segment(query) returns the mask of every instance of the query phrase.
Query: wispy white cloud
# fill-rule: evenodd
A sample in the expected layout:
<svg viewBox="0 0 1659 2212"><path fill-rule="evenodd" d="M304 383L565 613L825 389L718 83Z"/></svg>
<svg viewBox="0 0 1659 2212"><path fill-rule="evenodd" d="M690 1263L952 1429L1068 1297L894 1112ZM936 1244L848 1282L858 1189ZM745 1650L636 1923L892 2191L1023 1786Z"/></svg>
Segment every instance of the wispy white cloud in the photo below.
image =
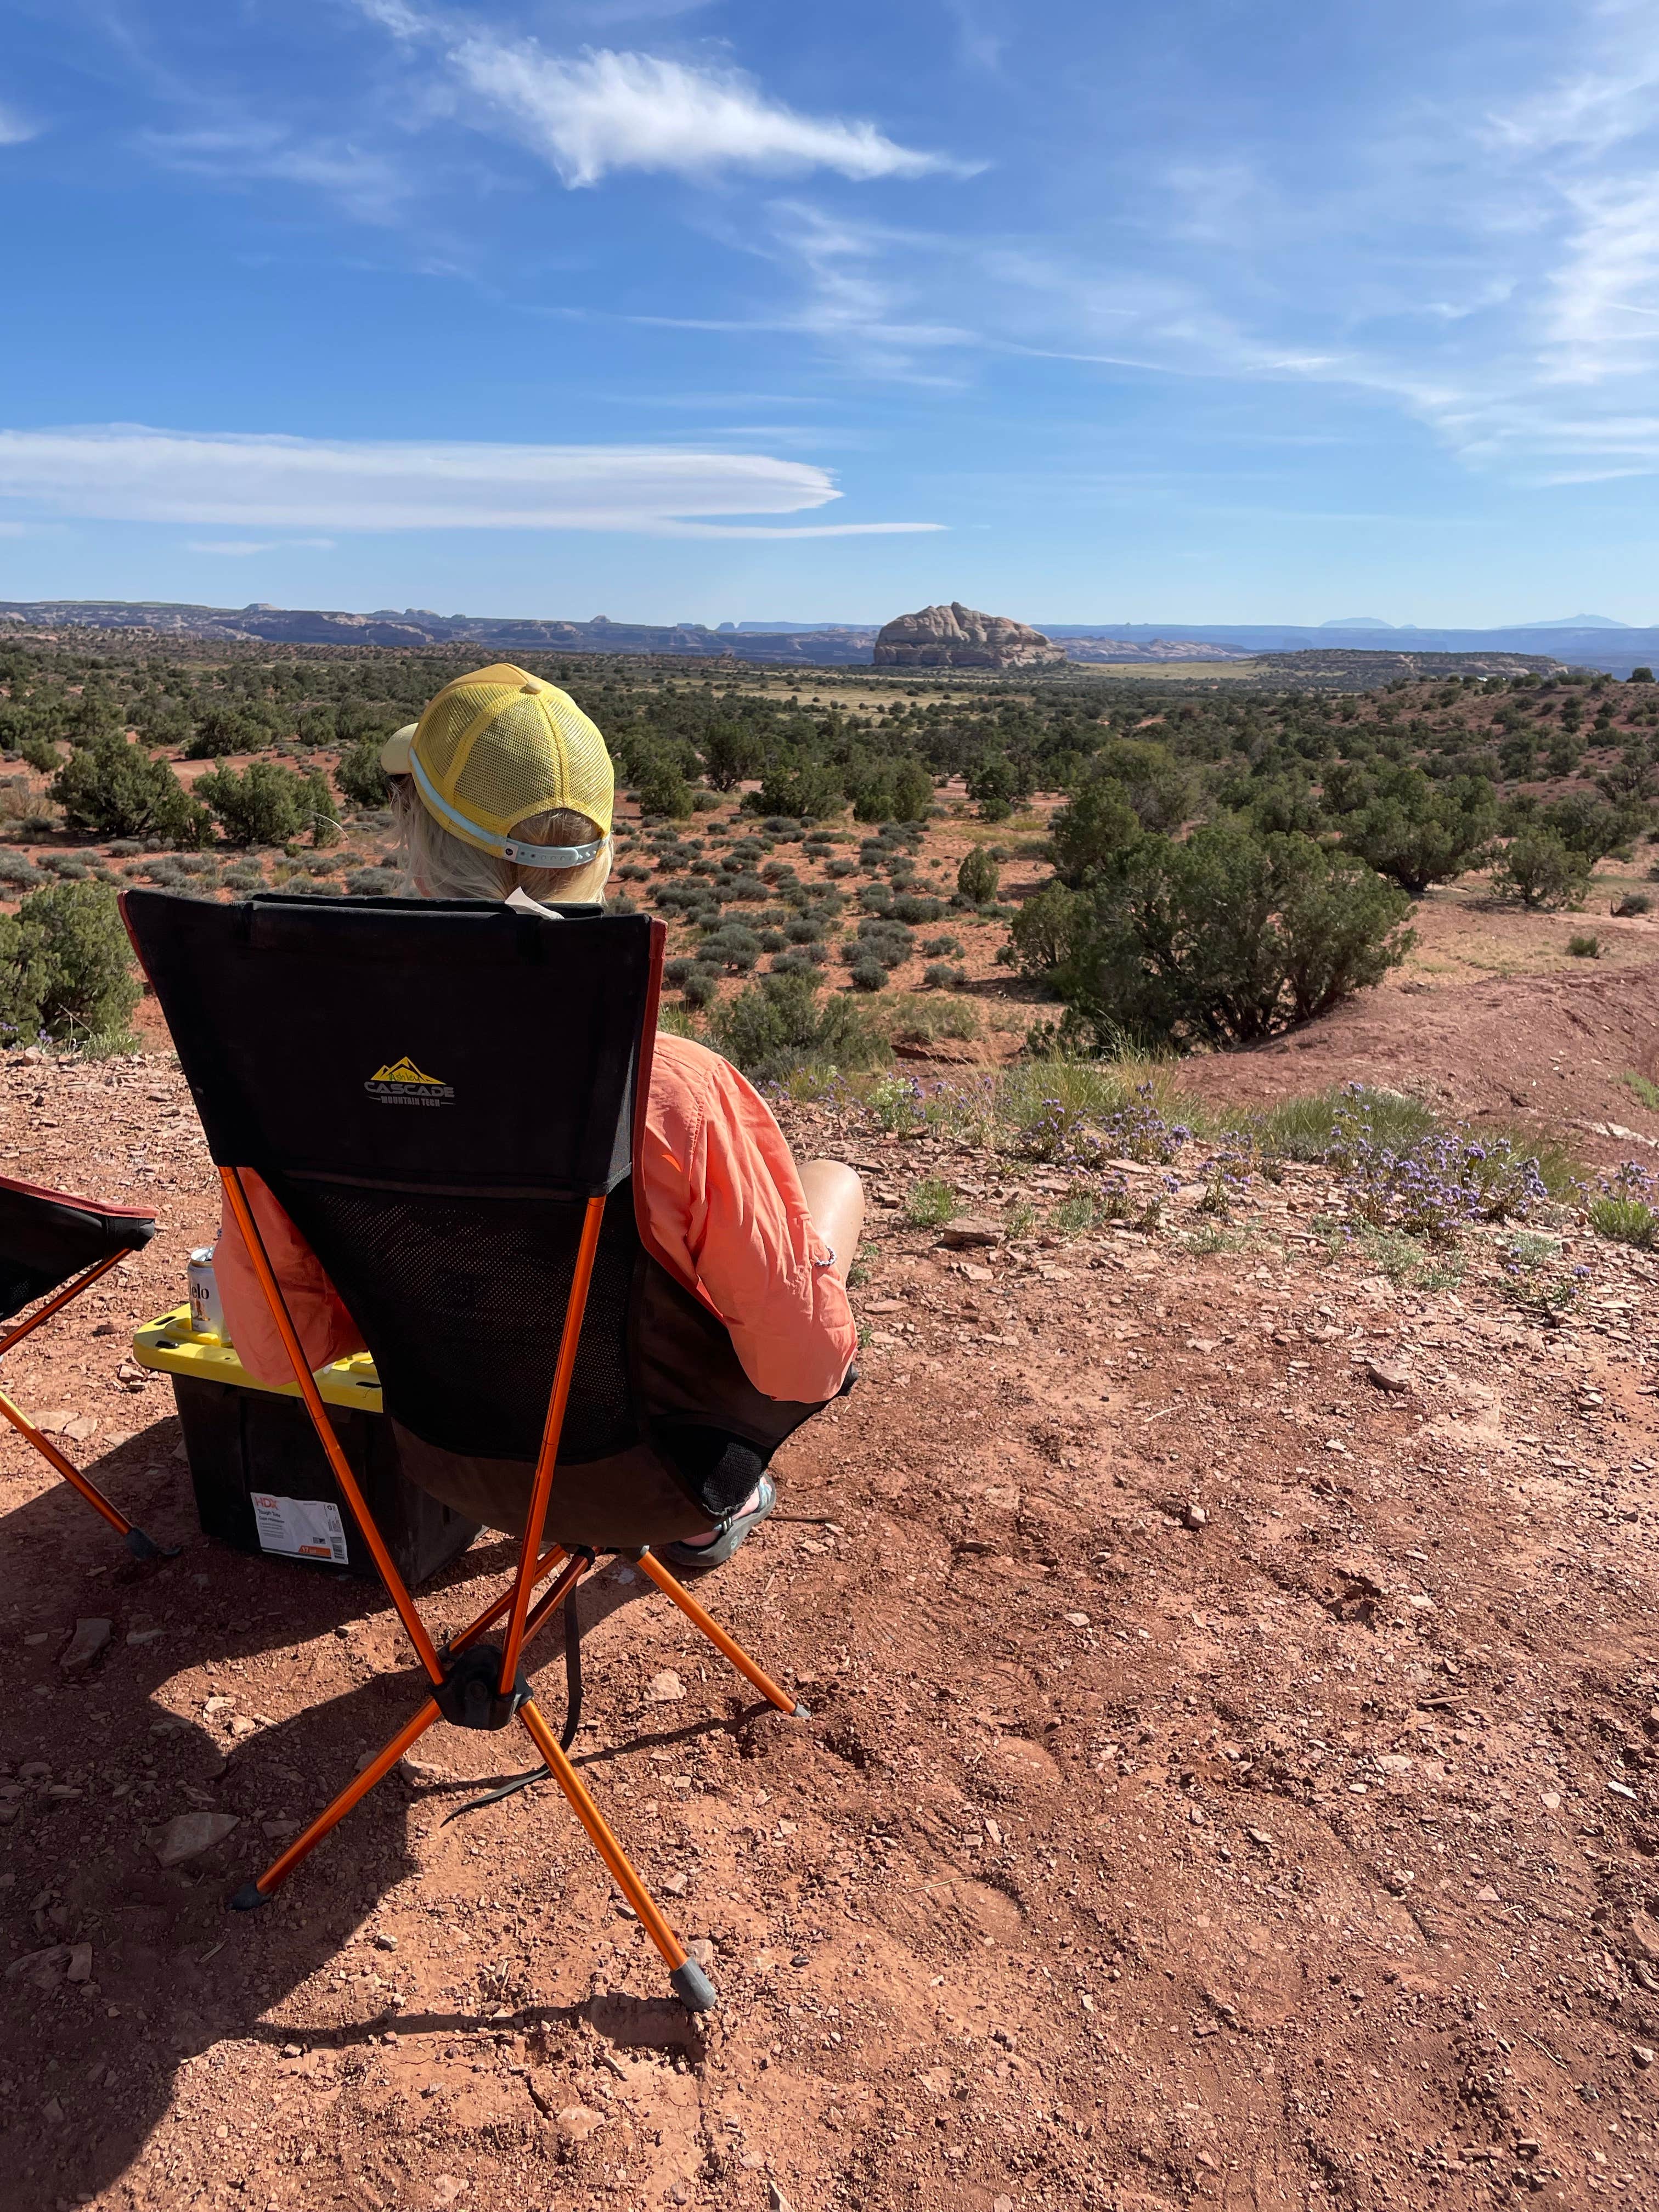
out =
<svg viewBox="0 0 1659 2212"><path fill-rule="evenodd" d="M534 39L423 14L404 0L359 0L364 12L402 41L436 46L460 87L483 105L494 121L546 161L568 188L591 186L617 170L639 170L707 179L732 169L777 176L825 169L856 181L964 171L947 156L902 147L869 122L804 114L770 96L747 72L641 52L591 47L572 55L549 52ZM465 118L477 125L479 113L462 108Z"/></svg>
<svg viewBox="0 0 1659 2212"><path fill-rule="evenodd" d="M337 543L333 538L313 537L259 541L233 540L186 541L185 550L199 554L226 557L242 557L269 553L305 550L333 550Z"/></svg>
<svg viewBox="0 0 1659 2212"><path fill-rule="evenodd" d="M45 126L27 117L10 104L0 100L0 147L25 143L42 134Z"/></svg>
<svg viewBox="0 0 1659 2212"><path fill-rule="evenodd" d="M349 532L449 529L631 532L661 537L857 535L931 530L934 524L892 521L773 526L750 519L817 509L841 497L829 472L813 464L757 453L702 452L667 447L336 441L276 435L163 431L128 424L0 432L0 499L27 502L53 515L157 523ZM242 550L226 543L206 550Z"/></svg>
<svg viewBox="0 0 1659 2212"><path fill-rule="evenodd" d="M400 211L416 187L404 163L386 150L328 137L307 137L281 124L254 120L236 114L206 126L182 131L145 131L137 137L140 148L161 166L180 173L234 182L281 181L313 188L327 195L361 220L386 223Z"/></svg>

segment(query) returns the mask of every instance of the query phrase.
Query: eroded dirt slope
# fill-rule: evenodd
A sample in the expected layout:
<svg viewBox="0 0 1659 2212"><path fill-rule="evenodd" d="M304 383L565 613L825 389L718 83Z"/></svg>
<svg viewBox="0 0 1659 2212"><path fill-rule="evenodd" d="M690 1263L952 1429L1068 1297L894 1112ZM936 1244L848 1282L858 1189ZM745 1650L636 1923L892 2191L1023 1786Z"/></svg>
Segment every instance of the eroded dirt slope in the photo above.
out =
<svg viewBox="0 0 1659 2212"><path fill-rule="evenodd" d="M214 1224L206 1159L170 1066L0 1066L0 1166L157 1202L165 1232L100 1304L20 1348L7 1383L180 1559L141 1571L16 1443L0 1445L10 1696L0 1729L0 1924L9 1963L0 2015L5 2201L37 2206L889 2208L1485 2206L1522 2191L1557 2204L1656 2202L1651 2052L1659 2045L1659 1823L1655 1817L1653 1263L1577 1239L1559 1264L1589 1270L1564 1327L1516 1299L1475 1255L1457 1290L1413 1291L1324 1255L1310 1222L1332 1202L1320 1175L1291 1173L1233 1223L1237 1249L1204 1252L1182 1204L1166 1232L950 1249L896 1205L921 1174L946 1174L992 1218L1058 1194L1040 1169L1004 1183L979 1158L802 1121L798 1141L857 1159L876 1194L863 1385L787 1451L785 1508L702 1595L814 1708L810 1728L765 1715L625 1568L591 1589L586 1772L684 1929L708 1945L724 2009L689 2024L557 1800L545 1788L442 1827L467 1778L525 1763L516 1741L437 1733L261 1916L233 1918L224 1899L410 1710L418 1686L375 1590L218 1551L196 1534L167 1384L120 1379L129 1324L175 1299L185 1254ZM468 1617L505 1548L480 1541L428 1600L440 1625ZM226 1841L170 1870L155 1855L165 1824L192 1808L234 1816ZM108 1644L83 1672L60 1662L80 1620L109 1620Z"/></svg>

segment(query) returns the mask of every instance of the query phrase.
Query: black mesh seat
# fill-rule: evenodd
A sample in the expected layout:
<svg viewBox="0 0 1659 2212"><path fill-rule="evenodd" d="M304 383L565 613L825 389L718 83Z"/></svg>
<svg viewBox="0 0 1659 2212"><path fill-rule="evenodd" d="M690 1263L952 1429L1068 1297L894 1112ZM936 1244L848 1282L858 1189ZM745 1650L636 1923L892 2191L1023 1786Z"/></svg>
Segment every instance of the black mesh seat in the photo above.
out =
<svg viewBox="0 0 1659 2212"><path fill-rule="evenodd" d="M0 1356L106 1273L124 1255L142 1249L156 1233L156 1218L148 1210L109 1204L0 1176L0 1320L9 1319L39 1299L49 1302L0 1340ZM161 1549L132 1525L3 1393L0 1393L0 1416L3 1416L122 1537L136 1558L160 1557Z"/></svg>
<svg viewBox="0 0 1659 2212"><path fill-rule="evenodd" d="M668 1576L650 1547L699 1530L739 1502L731 1490L817 1407L766 1400L750 1385L718 1321L659 1262L636 1194L665 931L647 916L433 902L264 897L234 908L145 891L122 900L129 929L168 1021L227 1197L330 1462L434 1686L417 1723L238 1902L258 1905L434 1718L501 1727L518 1711L691 2003L713 2002L713 1992L643 1890L530 1697L519 1650L603 1550L625 1549L777 1708L798 1709ZM510 1593L441 1656L431 1644L339 1453L255 1224L243 1176L260 1176L327 1272L374 1358L406 1475L471 1517L520 1534L520 1574ZM504 1612L509 1625L501 1650L476 1640ZM532 1613L532 1586L563 1561L557 1581Z"/></svg>

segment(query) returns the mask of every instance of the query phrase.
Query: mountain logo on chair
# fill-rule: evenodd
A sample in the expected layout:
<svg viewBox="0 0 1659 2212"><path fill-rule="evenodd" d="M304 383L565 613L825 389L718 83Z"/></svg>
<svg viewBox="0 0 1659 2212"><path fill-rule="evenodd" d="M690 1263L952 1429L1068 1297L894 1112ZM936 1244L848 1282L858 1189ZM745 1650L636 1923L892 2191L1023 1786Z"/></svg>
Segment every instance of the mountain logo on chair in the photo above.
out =
<svg viewBox="0 0 1659 2212"><path fill-rule="evenodd" d="M386 1104L398 1106L434 1107L453 1102L454 1088L440 1079L424 1073L406 1054L395 1061L382 1066L364 1083L367 1094Z"/></svg>

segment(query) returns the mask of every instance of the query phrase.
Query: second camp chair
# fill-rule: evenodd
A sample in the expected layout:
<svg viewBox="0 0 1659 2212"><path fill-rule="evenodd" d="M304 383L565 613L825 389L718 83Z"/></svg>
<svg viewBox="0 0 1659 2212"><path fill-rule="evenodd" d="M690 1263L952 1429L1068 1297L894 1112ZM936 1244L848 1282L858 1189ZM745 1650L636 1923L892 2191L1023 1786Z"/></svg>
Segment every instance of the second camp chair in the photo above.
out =
<svg viewBox="0 0 1659 2212"><path fill-rule="evenodd" d="M651 1547L702 1530L738 1506L772 1448L817 1408L764 1401L745 1382L723 1328L650 1251L637 1176L665 934L660 922L584 907L531 912L484 904L269 897L232 907L135 890L122 901L129 929L168 1023L234 1218L343 1499L359 1523L430 1686L419 1711L332 1803L234 1904L257 1907L439 1718L470 1729L522 1725L668 1967L673 1990L695 2011L714 2004L714 1988L656 1906L568 1756L574 1712L561 1741L540 1711L522 1665L526 1644L574 1593L598 1552L625 1552L775 1709L805 1714L667 1572ZM260 1182L285 1211L338 1291L374 1359L405 1474L471 1516L520 1538L512 1586L460 1634L435 1647L388 1554L330 1425L257 1224Z"/></svg>
<svg viewBox="0 0 1659 2212"><path fill-rule="evenodd" d="M35 1300L45 1300L27 1319L0 1337L0 1358L106 1274L125 1255L143 1249L156 1232L155 1217L145 1209L109 1205L0 1176L0 1321L9 1320ZM0 1415L21 1434L63 1480L72 1486L124 1540L129 1553L140 1560L171 1555L127 1520L5 1392L0 1390Z"/></svg>

